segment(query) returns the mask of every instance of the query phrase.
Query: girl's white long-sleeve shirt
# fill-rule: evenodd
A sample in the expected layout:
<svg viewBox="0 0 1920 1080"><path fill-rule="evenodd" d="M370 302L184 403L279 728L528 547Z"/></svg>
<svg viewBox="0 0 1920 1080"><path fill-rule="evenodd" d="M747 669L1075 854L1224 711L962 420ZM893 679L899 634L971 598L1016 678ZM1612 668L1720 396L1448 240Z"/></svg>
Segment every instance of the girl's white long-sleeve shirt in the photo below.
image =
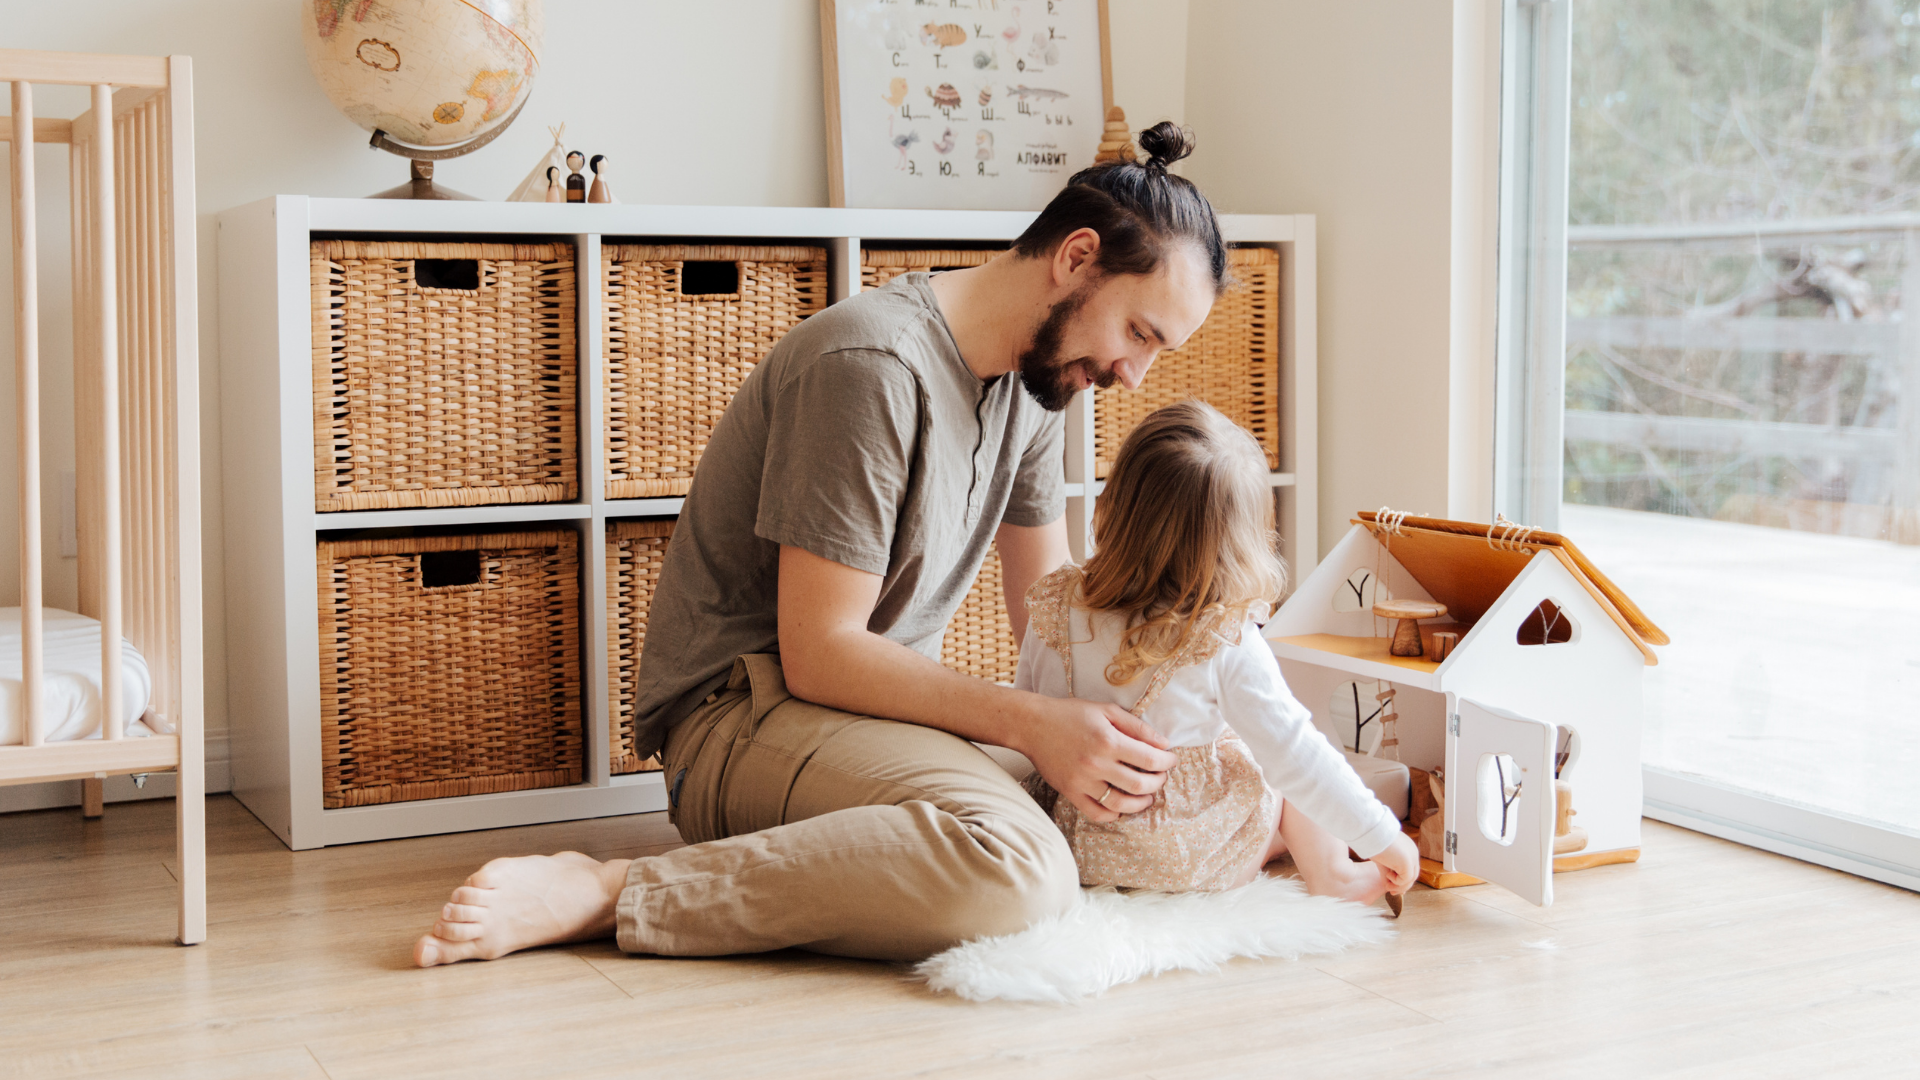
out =
<svg viewBox="0 0 1920 1080"><path fill-rule="evenodd" d="M1176 747L1207 745L1231 730L1249 747L1268 784L1298 810L1343 841L1363 858L1371 858L1385 849L1401 828L1391 811L1378 800L1311 719L1311 714L1291 693L1256 623L1250 618L1242 625L1237 642L1223 643L1209 658L1174 671L1144 720ZM1111 686L1104 672L1120 647L1126 621L1118 613L1070 608L1074 697L1132 709L1144 692L1154 669L1149 669L1124 686ZM1023 642L1015 687L1056 697L1070 697L1064 658L1030 628Z"/></svg>

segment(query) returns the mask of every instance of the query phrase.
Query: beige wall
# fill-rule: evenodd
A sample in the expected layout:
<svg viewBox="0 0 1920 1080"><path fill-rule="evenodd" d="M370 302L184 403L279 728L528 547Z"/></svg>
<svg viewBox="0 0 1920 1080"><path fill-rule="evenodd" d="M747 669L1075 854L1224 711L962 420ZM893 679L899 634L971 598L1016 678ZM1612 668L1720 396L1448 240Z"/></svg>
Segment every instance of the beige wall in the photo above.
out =
<svg viewBox="0 0 1920 1080"><path fill-rule="evenodd" d="M566 122L570 145L611 157L617 194L626 202L738 205L825 205L826 183L817 0L559 0L547 4L546 60L524 114L485 151L439 165L438 176L446 185L484 198L502 198L547 151L547 126ZM404 161L366 147L366 135L326 101L306 69L297 20L307 5L290 0L204 0L158 4L136 0L61 0L57 3L8 5L4 45L9 48L192 56L195 61L202 357L208 722L212 754L220 755L226 726L219 380L213 217L223 209L279 193L354 197L387 188L406 178ZM72 470L65 158L45 147L39 170L44 387L47 603L75 607L75 560L58 558L60 478ZM1187 0L1111 0L1116 96L1141 123L1181 116L1185 89ZM11 303L0 304L0 501L0 607L18 603L15 466ZM73 116L87 108L84 88L49 87L36 93L40 115ZM0 810L57 797L11 789L0 789ZM0 260L0 297L12 294L10 260ZM0 214L0 245L10 243L10 223Z"/></svg>
<svg viewBox="0 0 1920 1080"><path fill-rule="evenodd" d="M441 164L437 176L449 186L483 198L504 198L552 144L546 128L566 121L570 145L609 155L622 201L738 205L823 205L827 198L817 0L561 0L547 4L546 60L524 112L513 127L482 153ZM227 208L279 193L354 197L393 186L407 176L403 160L366 147L367 135L332 107L307 71L297 19L308 5L290 0L198 0L157 4L140 0L61 0L6 5L4 44L9 48L159 55L177 53L194 57L203 397L205 591L210 779L221 781L226 728L218 363L213 216ZM44 147L39 170L44 385L47 603L75 607L75 559L57 560L61 474L72 471L65 156ZM18 603L15 465L11 303L0 303L0 467L0 607ZM85 88L37 87L37 113L72 117L87 108ZM0 788L0 809L16 808L45 795ZM12 296L11 260L0 260L0 295ZM11 222L0 216L0 243L10 243Z"/></svg>
<svg viewBox="0 0 1920 1080"><path fill-rule="evenodd" d="M1459 403L1480 384L1449 375L1451 6L1438 0L1110 0L1116 99L1135 127L1180 118L1198 131L1201 150L1186 168L1224 210L1319 215L1321 550L1338 537L1352 511L1383 505L1442 514L1450 509L1449 444L1472 443L1479 415ZM501 198L546 151L546 125L567 122L570 144L610 155L624 202L818 206L826 199L816 0L566 0L548 4L547 62L521 120L487 151L441 165L443 182L481 197ZM209 0L161 5L125 0L64 0L8 10L8 48L193 55L195 59L204 429L209 727L216 748L225 729L219 401L212 216L226 208L280 192L356 197L402 180L403 162L365 147L365 135L327 103L306 71L292 0ZM42 154L43 343L48 360L44 406L49 430L47 551L58 552L57 484L71 465L71 390L63 374L67 334L64 157ZM12 527L0 531L0 606L17 602L16 539ZM42 115L72 115L85 108L83 90L53 87L39 94ZM50 567L48 602L73 606L73 561ZM0 438L0 508L14 506L14 446ZM11 345L0 348L0 413L12 424ZM11 342L10 304L0 304L0 341ZM0 294L11 295L10 269L0 264Z"/></svg>
<svg viewBox="0 0 1920 1080"><path fill-rule="evenodd" d="M1130 125L1137 131L1163 120L1181 121L1186 110L1190 7L1188 0L1109 0L1110 51L1114 85L1114 103L1125 110Z"/></svg>
<svg viewBox="0 0 1920 1080"><path fill-rule="evenodd" d="M1331 3L1324 0L1192 0L1185 119L1196 131L1200 148L1187 170L1223 211L1312 213L1318 216L1320 545L1323 552L1345 531L1353 512L1384 506L1443 515L1449 509L1449 301L1451 193L1452 5L1438 0L1370 0L1364 3Z"/></svg>

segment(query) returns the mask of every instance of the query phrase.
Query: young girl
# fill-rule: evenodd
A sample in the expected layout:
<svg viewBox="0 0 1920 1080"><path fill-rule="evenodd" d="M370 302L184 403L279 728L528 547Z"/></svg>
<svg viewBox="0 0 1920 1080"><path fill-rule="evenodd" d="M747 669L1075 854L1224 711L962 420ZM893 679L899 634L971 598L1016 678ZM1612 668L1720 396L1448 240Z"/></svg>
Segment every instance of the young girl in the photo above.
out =
<svg viewBox="0 0 1920 1080"><path fill-rule="evenodd" d="M1107 823L1093 822L1036 776L1029 784L1073 848L1083 882L1170 891L1230 889L1248 883L1279 853L1290 851L1309 892L1370 903L1389 893L1394 910L1419 868L1414 845L1291 695L1258 626L1283 586L1264 454L1251 436L1208 405L1189 401L1158 409L1137 427L1121 448L1094 516L1095 553L1083 569L1070 564L1040 580L1027 593L1030 621L1015 680L1018 688L1121 705L1165 736L1179 760L1150 809ZM1370 862L1352 862L1349 847Z"/></svg>

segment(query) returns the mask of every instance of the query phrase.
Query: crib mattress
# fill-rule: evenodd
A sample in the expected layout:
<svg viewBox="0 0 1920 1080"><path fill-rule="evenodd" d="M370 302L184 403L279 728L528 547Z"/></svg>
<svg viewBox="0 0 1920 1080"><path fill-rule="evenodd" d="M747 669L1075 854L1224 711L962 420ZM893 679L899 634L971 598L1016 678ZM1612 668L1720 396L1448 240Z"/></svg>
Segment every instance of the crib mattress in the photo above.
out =
<svg viewBox="0 0 1920 1080"><path fill-rule="evenodd" d="M101 626L97 620L67 611L43 607L43 712L46 742L99 738L102 730L101 653ZM0 746L23 742L21 608L0 608ZM140 721L150 702L153 684L149 668L139 651L123 638L120 649L123 708L126 734L134 738L152 734Z"/></svg>

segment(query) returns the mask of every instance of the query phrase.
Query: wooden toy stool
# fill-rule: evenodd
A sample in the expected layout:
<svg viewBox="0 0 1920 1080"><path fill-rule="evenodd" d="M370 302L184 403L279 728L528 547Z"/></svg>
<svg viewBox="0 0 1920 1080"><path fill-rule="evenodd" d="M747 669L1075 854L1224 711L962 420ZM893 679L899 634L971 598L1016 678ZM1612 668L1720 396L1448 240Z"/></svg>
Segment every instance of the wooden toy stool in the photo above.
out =
<svg viewBox="0 0 1920 1080"><path fill-rule="evenodd" d="M1424 655L1418 623L1420 619L1440 617L1448 612L1445 605L1429 601L1407 600L1386 600L1375 603L1372 610L1376 616L1399 620L1390 647L1391 656L1418 657Z"/></svg>

